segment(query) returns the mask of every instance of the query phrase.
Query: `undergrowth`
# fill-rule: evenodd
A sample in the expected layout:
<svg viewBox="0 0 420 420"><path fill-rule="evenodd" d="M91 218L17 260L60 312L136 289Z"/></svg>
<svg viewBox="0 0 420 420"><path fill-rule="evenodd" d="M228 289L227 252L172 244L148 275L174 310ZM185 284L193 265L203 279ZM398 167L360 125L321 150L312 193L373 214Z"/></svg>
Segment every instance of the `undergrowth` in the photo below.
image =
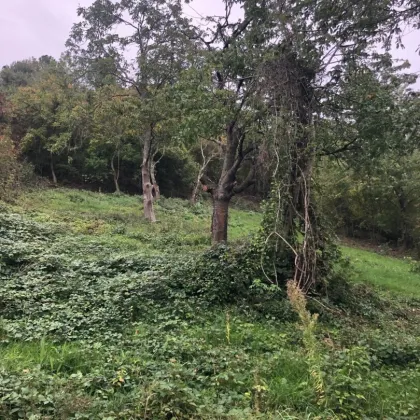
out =
<svg viewBox="0 0 420 420"><path fill-rule="evenodd" d="M178 200L163 200L159 206L162 222L152 227L141 222L139 202L132 197L65 191L33 194L20 199L19 205L3 207L0 221L0 418L19 419L333 419L383 418L415 419L420 411L420 304L412 299L378 294L367 285L343 281L352 271L344 264L329 281L326 296L303 297L296 291L294 299L287 300L285 290L264 284L252 246L237 245L209 249L204 240L190 243L184 239L194 234L201 238L209 222L209 210L204 204L196 208ZM234 210L237 239L241 237L239 225L253 225L251 231L256 231L259 215L248 211Z"/></svg>

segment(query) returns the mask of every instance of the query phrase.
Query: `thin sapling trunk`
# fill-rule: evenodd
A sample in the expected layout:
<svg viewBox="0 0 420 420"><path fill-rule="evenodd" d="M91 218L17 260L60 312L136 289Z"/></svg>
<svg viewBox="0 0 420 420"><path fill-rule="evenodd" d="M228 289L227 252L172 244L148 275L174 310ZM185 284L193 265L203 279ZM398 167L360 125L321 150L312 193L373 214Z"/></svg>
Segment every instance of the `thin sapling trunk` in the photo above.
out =
<svg viewBox="0 0 420 420"><path fill-rule="evenodd" d="M51 151L50 158L50 166L51 172L53 183L56 187L57 183L57 179L54 167L53 157L53 153Z"/></svg>
<svg viewBox="0 0 420 420"><path fill-rule="evenodd" d="M111 168L112 170L115 187L115 191L118 193L120 193L119 181L120 167L120 162L119 151L118 151L114 153L112 158L111 161ZM116 155L117 155L117 167L115 168L114 160Z"/></svg>
<svg viewBox="0 0 420 420"><path fill-rule="evenodd" d="M153 203L154 199L153 194L154 189L152 181L152 178L151 171L152 173L151 156L152 134L151 129L145 134L144 139L143 153L142 170L142 183L143 195L144 211L144 215L146 219L153 223L156 222L156 218Z"/></svg>

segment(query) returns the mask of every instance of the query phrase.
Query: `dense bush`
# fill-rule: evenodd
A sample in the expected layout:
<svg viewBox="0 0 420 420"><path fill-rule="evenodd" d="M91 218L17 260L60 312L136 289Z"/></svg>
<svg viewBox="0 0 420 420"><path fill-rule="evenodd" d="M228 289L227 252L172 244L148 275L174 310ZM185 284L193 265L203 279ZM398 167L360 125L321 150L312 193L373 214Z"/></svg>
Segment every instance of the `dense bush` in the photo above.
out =
<svg viewBox="0 0 420 420"><path fill-rule="evenodd" d="M27 186L33 181L32 167L30 165L20 162L18 158L18 154L14 147L13 143L9 137L0 134L0 199L7 201L12 201L18 194L24 185Z"/></svg>
<svg viewBox="0 0 420 420"><path fill-rule="evenodd" d="M419 198L420 182L418 170L420 155L416 150L411 156L399 157L391 153L378 161L374 168L366 167L354 170L346 166L339 166L331 162L326 162L319 168L318 189L318 202L322 212L335 226L338 231L348 236L357 237L382 242L389 242L394 246L398 245L410 248L416 247L420 237L419 224Z"/></svg>

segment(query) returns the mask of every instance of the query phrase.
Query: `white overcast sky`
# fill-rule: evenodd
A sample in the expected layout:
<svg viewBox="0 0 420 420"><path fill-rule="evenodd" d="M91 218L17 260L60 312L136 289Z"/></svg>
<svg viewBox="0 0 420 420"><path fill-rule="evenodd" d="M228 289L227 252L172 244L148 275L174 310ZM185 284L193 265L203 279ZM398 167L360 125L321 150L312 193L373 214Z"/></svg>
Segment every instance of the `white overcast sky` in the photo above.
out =
<svg viewBox="0 0 420 420"><path fill-rule="evenodd" d="M58 58L64 50L64 45L73 23L77 21L77 5L89 6L94 0L0 0L0 68L15 61L27 58L48 55ZM420 72L420 57L416 51L420 41L420 32L406 28L403 39L406 48L402 50L393 50L393 55L397 58L408 59L412 65L412 71ZM186 6L185 11L188 15L194 16L197 12L203 15L217 15L223 13L222 0L194 0L191 7ZM420 86L419 81L416 86Z"/></svg>

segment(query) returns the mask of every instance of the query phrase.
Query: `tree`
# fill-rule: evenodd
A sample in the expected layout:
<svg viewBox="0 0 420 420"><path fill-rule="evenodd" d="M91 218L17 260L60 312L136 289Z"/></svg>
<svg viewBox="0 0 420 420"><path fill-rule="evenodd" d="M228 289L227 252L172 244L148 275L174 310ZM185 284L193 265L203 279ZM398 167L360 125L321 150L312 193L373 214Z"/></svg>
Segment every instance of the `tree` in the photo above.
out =
<svg viewBox="0 0 420 420"><path fill-rule="evenodd" d="M0 133L0 199L7 201L11 201L17 196L22 185L22 180L24 180L26 173L29 174L31 172L20 162L19 162L17 150L12 141L8 135Z"/></svg>
<svg viewBox="0 0 420 420"><path fill-rule="evenodd" d="M356 117L353 111L353 104L347 103L344 108L335 106L343 93L339 86L348 85L356 86L355 80L370 67L384 74L389 66L387 58L378 60L378 55L371 48L383 29L382 22L375 20L375 6L370 3L357 5L346 10L329 2L287 2L265 2L277 18L274 22L277 36L270 41L279 46L278 53L265 63L266 94L271 105L269 109L273 117L271 127L277 133L273 135L280 156L277 174L277 181L273 196L274 205L269 208L272 213L265 224L267 236L270 240L273 253L281 262L285 254L292 254L294 259L294 277L300 288L305 291L322 284L322 278L327 276L330 265L327 252L328 236L318 216L311 186L314 168L323 153L335 154L346 149L351 150L357 140L354 136L354 127L363 132L363 138L367 140L367 129L373 127L371 123L379 118L378 113L390 114L389 101L377 99L375 107L366 105ZM336 138L327 134L329 125L340 126L334 122L346 120L348 129L340 133L340 145L335 149ZM385 133L387 121L381 129Z"/></svg>
<svg viewBox="0 0 420 420"><path fill-rule="evenodd" d="M91 148L102 154L105 152L111 169L116 192L120 192L120 188L119 181L122 161L130 158L132 150L130 142L132 138L138 138L141 133L137 123L137 116L139 112L135 98L130 90L122 89L116 86L106 86L96 91L94 110L94 124L93 137L91 141Z"/></svg>
<svg viewBox="0 0 420 420"><path fill-rule="evenodd" d="M174 83L180 70L185 63L183 59L186 47L186 40L179 30L184 21L181 17L181 5L179 0L123 0L115 2L108 0L97 0L89 7L78 9L78 13L82 18L82 22L74 24L67 46L75 64L86 74L99 71L97 64L101 62L100 73L112 75L121 86L130 87L134 89L140 102L140 112L138 118L138 124L142 132L143 155L141 168L145 218L153 222L156 221L153 205L153 197L156 189L152 181L152 170L157 126L165 120L165 106L162 110L163 97L166 87ZM134 56L133 60L127 53L128 49Z"/></svg>
<svg viewBox="0 0 420 420"><path fill-rule="evenodd" d="M220 154L220 146L212 144L203 140L200 143L200 149L201 159L196 181L195 181L193 189L190 200L192 204L196 204L201 183L204 178L207 169L211 162L217 158Z"/></svg>
<svg viewBox="0 0 420 420"><path fill-rule="evenodd" d="M375 99L375 105L356 108L337 97L353 95L344 86L349 83L356 91L357 81L375 71L387 76L390 60L386 55L380 56L371 49L372 45L380 39L391 38L390 27L397 27L409 14L397 14L397 3L386 2L389 13L381 14L386 21L377 18L374 11L379 4L361 4L347 11L341 4L336 7L330 2L324 3L300 1L241 1L225 0L225 16L207 18L207 30L193 29L191 37L202 46L205 65L193 101L193 121L204 121L199 136L206 138L218 138L223 151L223 163L219 179L213 184L207 182L205 187L212 194L214 205L212 229L213 242L226 241L228 210L230 198L253 182L254 165L243 183L237 184L238 170L256 150L268 145L266 140L271 139L273 155L277 157L274 173L276 187L272 199L277 201L273 216L265 225L268 242L273 251L273 260L283 261L292 252L295 266L294 277L300 288L305 291L317 286L330 267L327 255L328 236L318 217L311 187L314 169L322 153L334 154L352 147L356 141L354 126L366 142L378 145L379 134L375 139L367 134L381 111L390 116L390 95L383 90L384 95ZM328 127L339 127L338 120L347 127L336 142ZM243 8L243 17L234 21L231 12L235 4ZM386 132L388 121L380 127L382 133ZM210 67L213 78L209 83L208 71ZM266 137L264 141L257 136L261 133ZM254 164L259 160L255 154Z"/></svg>
<svg viewBox="0 0 420 420"><path fill-rule="evenodd" d="M90 116L84 93L71 83L71 79L63 66L59 63L53 62L37 76L37 80L29 86L18 87L16 91L9 97L11 105L9 115L13 138L20 144L22 149L31 157L38 169L42 171L45 166L49 166L51 177L54 184L58 182L55 168L56 160L62 157L69 161L71 152L80 147L82 142L88 137Z"/></svg>
<svg viewBox="0 0 420 420"><path fill-rule="evenodd" d="M205 176L201 178L204 188L211 195L213 202L212 231L212 243L227 242L229 205L233 196L242 193L255 182L255 175L259 160L264 133L261 127L262 108L264 108L264 101L259 95L257 74L267 50L267 40L269 36L270 11L258 1L250 1L243 3L244 11L244 20L232 21L232 12L235 2L227 0L225 4L225 15L221 17L210 17L205 20L208 29L202 30L200 26L190 27L189 36L200 46L200 55L195 66L197 70L196 74L188 73L188 84L180 84L183 93L184 111L188 116L185 123L190 125L190 130L196 135L196 139L210 139L221 147L221 167L217 178L214 182Z"/></svg>
<svg viewBox="0 0 420 420"><path fill-rule="evenodd" d="M332 151L325 153L321 168L318 173L322 210L341 227L345 227L350 235L369 234L374 240L379 236L409 248L413 246L418 238L417 219L417 201L419 181L416 169L419 161L418 148L420 137L420 105L417 93L406 89L407 77L394 73L393 69L389 69L383 74L363 71L363 79L359 78L353 87L347 86L349 90L347 98L352 98L351 119L335 121L336 127L327 126L331 136L336 137L339 130L349 133L355 139L350 143L337 143ZM368 106L378 111L367 111ZM334 158L333 162L324 160Z"/></svg>
<svg viewBox="0 0 420 420"><path fill-rule="evenodd" d="M31 59L18 61L13 63L9 66L4 66L0 72L0 90L7 92L15 91L19 87L29 86L35 82L42 71L51 66L55 61L51 56L43 56L38 59L33 58Z"/></svg>
<svg viewBox="0 0 420 420"><path fill-rule="evenodd" d="M182 111L182 116L179 129L182 137L196 144L201 142L212 143L218 150L219 171L215 179L210 178L205 170L208 166L207 158L204 158L200 179L203 189L211 195L213 203L213 211L211 231L213 243L226 242L227 236L229 204L233 196L246 190L254 181L255 168L257 163L258 143L262 134L257 132L258 120L256 111L252 107L247 108L249 96L243 92L237 93L235 89L227 86L222 88L217 80L217 75L204 68L189 72L184 75L184 80L177 85L180 95L179 103ZM241 170L249 170L244 176Z"/></svg>

